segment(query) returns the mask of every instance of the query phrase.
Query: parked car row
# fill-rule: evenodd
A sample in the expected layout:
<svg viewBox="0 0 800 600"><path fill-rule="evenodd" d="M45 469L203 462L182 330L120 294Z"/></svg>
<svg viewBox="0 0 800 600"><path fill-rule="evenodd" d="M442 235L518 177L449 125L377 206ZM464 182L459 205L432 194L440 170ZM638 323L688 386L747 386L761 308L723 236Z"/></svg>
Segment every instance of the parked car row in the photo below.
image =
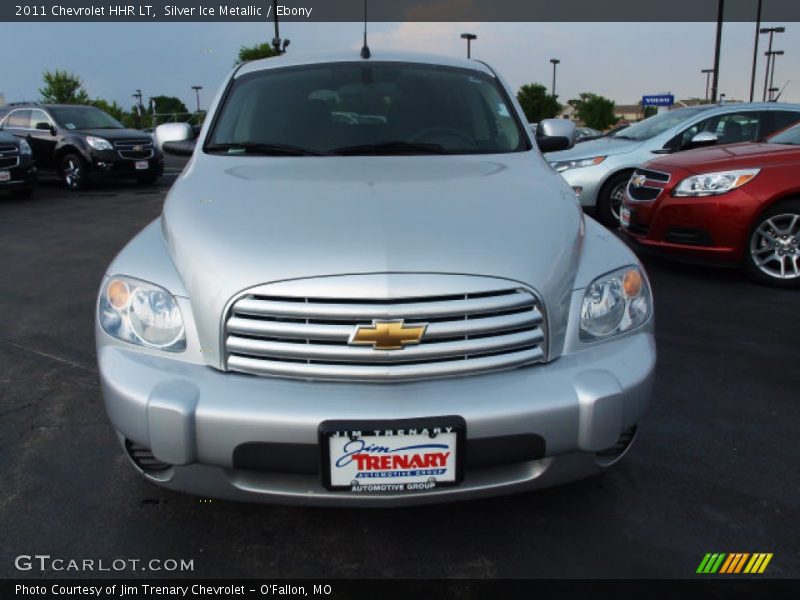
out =
<svg viewBox="0 0 800 600"><path fill-rule="evenodd" d="M570 183L584 207L593 209L598 219L612 229L619 225L635 247L689 260L741 266L755 282L788 287L800 286L800 144L800 105L768 104L706 105L680 109L657 115L604 138L584 143L569 150L547 154L552 166Z"/></svg>
<svg viewBox="0 0 800 600"><path fill-rule="evenodd" d="M0 108L0 134L7 150L0 152L0 189L10 189L18 194L29 194L35 184L38 171L55 172L67 188L73 190L82 189L95 179L134 180L143 183L154 183L163 173L163 156L149 135L141 131L129 129L100 109L90 106L29 103L16 103Z"/></svg>

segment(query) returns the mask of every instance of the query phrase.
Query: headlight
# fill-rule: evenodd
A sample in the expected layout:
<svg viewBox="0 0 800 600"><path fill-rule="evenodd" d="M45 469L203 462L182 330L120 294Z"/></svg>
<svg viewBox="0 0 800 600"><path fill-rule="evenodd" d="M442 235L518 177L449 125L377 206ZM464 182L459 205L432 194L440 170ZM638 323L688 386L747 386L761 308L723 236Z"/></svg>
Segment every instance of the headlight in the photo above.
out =
<svg viewBox="0 0 800 600"><path fill-rule="evenodd" d="M601 163L605 160L606 156L596 156L591 158L556 161L551 161L550 164L556 171L561 172L572 169L593 166Z"/></svg>
<svg viewBox="0 0 800 600"><path fill-rule="evenodd" d="M126 277L115 277L110 279L102 289L99 304L99 321L104 331L110 335L124 341L146 347L178 352L185 350L186 346L185 335L181 312L174 296L162 288L152 284Z"/></svg>
<svg viewBox="0 0 800 600"><path fill-rule="evenodd" d="M94 136L88 135L85 137L87 144L96 150L113 150L112 144L106 139Z"/></svg>
<svg viewBox="0 0 800 600"><path fill-rule="evenodd" d="M18 141L20 154L28 156L32 154L32 150L30 145L23 139L19 139Z"/></svg>
<svg viewBox="0 0 800 600"><path fill-rule="evenodd" d="M626 267L594 280L586 290L581 307L580 320L580 338L586 340L597 339L624 332L638 326L646 321L651 311L651 296L647 281L640 269L633 267Z"/></svg>
<svg viewBox="0 0 800 600"><path fill-rule="evenodd" d="M724 194L745 184L750 181L759 173L759 168L751 169L728 171L695 175L682 180L675 188L673 195L681 197L694 196L704 196Z"/></svg>

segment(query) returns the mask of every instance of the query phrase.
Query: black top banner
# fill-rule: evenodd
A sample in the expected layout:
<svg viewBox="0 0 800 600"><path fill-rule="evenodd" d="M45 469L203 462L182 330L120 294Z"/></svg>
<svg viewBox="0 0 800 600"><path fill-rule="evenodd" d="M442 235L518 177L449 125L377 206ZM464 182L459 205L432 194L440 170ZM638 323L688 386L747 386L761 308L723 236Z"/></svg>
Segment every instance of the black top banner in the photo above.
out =
<svg viewBox="0 0 800 600"><path fill-rule="evenodd" d="M756 20L758 0L367 0L367 19L372 22L701 22L716 21L721 4L725 21L751 22ZM364 0L59 0L32 0L28 3L3 1L0 7L0 22L55 22L100 21L135 22L202 22L267 21L276 18L287 21L355 22L364 20ZM768 0L763 3L762 22L781 22L800 21L800 0Z"/></svg>

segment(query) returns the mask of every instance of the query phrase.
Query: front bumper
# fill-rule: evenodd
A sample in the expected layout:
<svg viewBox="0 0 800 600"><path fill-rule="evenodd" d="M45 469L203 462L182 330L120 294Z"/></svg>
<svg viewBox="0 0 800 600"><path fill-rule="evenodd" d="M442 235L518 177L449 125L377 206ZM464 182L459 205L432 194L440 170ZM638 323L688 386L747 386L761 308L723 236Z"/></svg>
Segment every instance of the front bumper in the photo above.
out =
<svg viewBox="0 0 800 600"><path fill-rule="evenodd" d="M746 241L752 221L760 205L743 190L735 190L722 196L712 197L675 197L670 195L671 189L666 189L654 202L633 201L626 197L624 207L630 212L629 225L622 224L622 231L637 244L647 250L660 254L668 254L706 262L737 263L744 257Z"/></svg>
<svg viewBox="0 0 800 600"><path fill-rule="evenodd" d="M601 188L606 179L611 174L604 162L596 165L571 169L561 172L562 176L579 196L582 207L595 207L597 203L597 199Z"/></svg>
<svg viewBox="0 0 800 600"><path fill-rule="evenodd" d="M395 506L469 499L546 487L598 473L613 461L596 453L612 447L637 424L649 401L655 365L655 348L651 326L613 341L594 344L549 363L488 374L457 378L389 384L319 382L240 375L98 340L98 361L106 409L121 440L149 448L156 458L173 466L157 473L140 472L156 483L178 491L236 500L339 506ZM327 420L390 420L456 415L465 419L467 464L461 486L413 493L369 495L327 490L322 483L319 461L315 469L296 468L292 452L310 450L312 458L320 457L318 431L320 423ZM480 461L481 441L532 434L544 440L542 455L523 460ZM268 462L286 467L267 469L238 468L233 457L238 446L261 442L266 451L275 453Z"/></svg>
<svg viewBox="0 0 800 600"><path fill-rule="evenodd" d="M164 168L163 156L158 154L148 159L133 159L121 158L117 152L102 151L92 153L91 158L92 175L103 178L130 178L162 176ZM136 162L146 161L147 169L136 169Z"/></svg>
<svg viewBox="0 0 800 600"><path fill-rule="evenodd" d="M0 191L23 190L34 188L38 178L38 173L33 161L29 161L11 169L0 169L10 172L10 179L6 181L0 181Z"/></svg>

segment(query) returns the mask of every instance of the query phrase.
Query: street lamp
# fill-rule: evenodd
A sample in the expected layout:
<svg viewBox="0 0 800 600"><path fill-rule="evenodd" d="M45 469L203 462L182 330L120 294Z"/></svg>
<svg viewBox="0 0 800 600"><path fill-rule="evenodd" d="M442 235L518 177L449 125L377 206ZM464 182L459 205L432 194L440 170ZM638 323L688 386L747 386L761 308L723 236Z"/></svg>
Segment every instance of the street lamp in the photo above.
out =
<svg viewBox="0 0 800 600"><path fill-rule="evenodd" d="M718 9L714 59L714 66L713 79L711 91L711 102L716 104L719 84L720 57L722 34L724 18L724 0L718 0Z"/></svg>
<svg viewBox="0 0 800 600"><path fill-rule="evenodd" d="M553 64L553 74L552 83L551 94L555 99L556 95L556 73L557 65L560 64L560 60L555 58L551 58L549 62Z"/></svg>
<svg viewBox="0 0 800 600"><path fill-rule="evenodd" d="M277 0L272 0L272 11L274 18L274 36L272 40L272 44L275 54L279 56L285 52L290 43L289 39L281 41L279 30L279 21L277 7Z"/></svg>
<svg viewBox="0 0 800 600"><path fill-rule="evenodd" d="M191 89L195 90L196 96L196 113L200 113L200 108L199 91L203 89L203 87L198 85L194 85Z"/></svg>
<svg viewBox="0 0 800 600"><path fill-rule="evenodd" d="M709 96L709 92L710 76L716 71L712 68L710 69L702 69L701 72L702 74L706 74L706 78L705 99L707 103Z"/></svg>
<svg viewBox="0 0 800 600"><path fill-rule="evenodd" d="M767 91L770 72L770 66L772 58L772 51L773 35L776 33L781 33L785 32L785 27L766 28L761 28L758 33L765 34L769 33L769 43L767 52L765 54L767 57L767 61L764 84L764 89L762 101L766 101L767 97Z"/></svg>
<svg viewBox="0 0 800 600"><path fill-rule="evenodd" d="M774 74L776 58L778 56L784 55L784 51L780 50L781 51L767 51L769 61L771 55L771 65L769 77L769 86L768 91L769 93L768 98L771 103L773 100L773 91L778 88L774 88Z"/></svg>
<svg viewBox="0 0 800 600"><path fill-rule="evenodd" d="M477 39L477 35L472 33L462 33L460 38L466 40L467 44L467 58L470 59L471 57L471 42Z"/></svg>
<svg viewBox="0 0 800 600"><path fill-rule="evenodd" d="M757 66L757 61L758 49L760 34L761 17L762 13L762 0L758 0L757 9L757 19L755 29L755 37L754 44L752 68L750 90L749 101L752 103L754 99L754 90Z"/></svg>

